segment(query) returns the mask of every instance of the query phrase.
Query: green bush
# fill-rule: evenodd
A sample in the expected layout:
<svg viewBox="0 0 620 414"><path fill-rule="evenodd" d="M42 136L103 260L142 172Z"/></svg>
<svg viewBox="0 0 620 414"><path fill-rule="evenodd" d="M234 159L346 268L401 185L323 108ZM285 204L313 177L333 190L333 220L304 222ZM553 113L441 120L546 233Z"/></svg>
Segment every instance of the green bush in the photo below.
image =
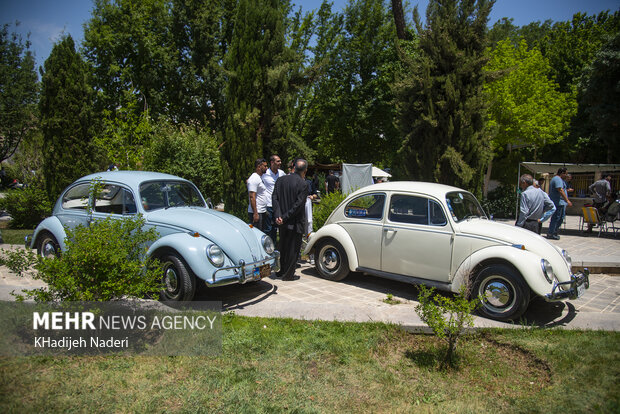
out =
<svg viewBox="0 0 620 414"><path fill-rule="evenodd" d="M222 173L219 153L215 137L209 133L197 131L190 127L179 127L161 123L156 129L155 134L149 146L145 151L144 164L144 169L176 175L191 181L197 186L205 198L209 197L216 205L221 199L223 194L222 181Z"/></svg>
<svg viewBox="0 0 620 414"><path fill-rule="evenodd" d="M420 317L432 330L435 335L447 343L447 350L441 368L454 365L454 358L457 344L459 339L464 333L463 327L473 326L473 317L472 312L476 310L482 303L479 297L468 300L467 286L463 285L458 293L452 298L440 295L441 294L433 295L434 288L427 289L424 285L420 285L418 298L419 304L415 307L415 311Z"/></svg>
<svg viewBox="0 0 620 414"><path fill-rule="evenodd" d="M339 191L327 194L321 196L321 203L313 205L313 231L320 229L333 211L346 197L346 196Z"/></svg>
<svg viewBox="0 0 620 414"><path fill-rule="evenodd" d="M119 299L126 296L139 297L158 292L160 288L161 268L158 262L146 260L147 245L156 240L158 236L156 231L152 228L147 231L143 230L144 219L140 217L118 220L111 218L95 222L88 227L78 226L72 231L67 229L66 250L59 258L43 258L30 251L8 251L3 249L0 264L5 265L18 275L28 274L34 279L47 283L47 288L27 290L24 295L14 295L20 300L31 298L38 302L43 302L59 300L66 301L107 301Z"/></svg>
<svg viewBox="0 0 620 414"><path fill-rule="evenodd" d="M48 199L45 191L36 186L29 186L22 189L16 189L7 191L4 198L0 199L0 209L6 211L12 218L10 225L12 228L23 229L31 229L40 223L43 219L51 214L52 210L52 204Z"/></svg>
<svg viewBox="0 0 620 414"><path fill-rule="evenodd" d="M496 218L515 218L515 212L517 197L514 186L508 185L502 185L489 193L487 198L482 200L482 205L486 212Z"/></svg>

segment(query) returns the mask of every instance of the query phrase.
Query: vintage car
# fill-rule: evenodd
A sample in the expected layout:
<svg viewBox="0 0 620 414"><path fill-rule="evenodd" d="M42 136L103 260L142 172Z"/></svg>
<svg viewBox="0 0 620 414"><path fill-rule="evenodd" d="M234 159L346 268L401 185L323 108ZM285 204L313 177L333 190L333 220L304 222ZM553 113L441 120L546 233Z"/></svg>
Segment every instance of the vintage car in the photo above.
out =
<svg viewBox="0 0 620 414"><path fill-rule="evenodd" d="M161 260L163 264L163 288L161 295L165 300L186 301L193 299L198 281L210 287L260 280L279 269L279 252L274 249L274 244L270 237L233 216L210 208L197 188L189 181L169 174L135 171L113 171L93 174L80 178L63 191L55 205L52 216L47 218L39 224L32 235L26 238L26 247L35 248L40 256L57 256L65 249L66 227L73 228L79 225L88 225L91 221L111 217L117 219L142 214L147 228L155 227L159 235L158 239L148 247L147 255ZM92 184L95 180L102 185L94 196Z"/></svg>
<svg viewBox="0 0 620 414"><path fill-rule="evenodd" d="M483 297L483 304L479 312L484 316L498 320L516 320L523 314L533 296L540 296L549 301L578 298L589 286L588 270L573 275L570 255L536 234L521 228L489 220L476 198L470 192L454 187L426 182L391 182L367 186L349 195L331 214L324 226L310 236L305 253L314 252L317 271L323 278L338 281L355 271L401 281L425 285L456 293L464 284L470 295Z"/></svg>

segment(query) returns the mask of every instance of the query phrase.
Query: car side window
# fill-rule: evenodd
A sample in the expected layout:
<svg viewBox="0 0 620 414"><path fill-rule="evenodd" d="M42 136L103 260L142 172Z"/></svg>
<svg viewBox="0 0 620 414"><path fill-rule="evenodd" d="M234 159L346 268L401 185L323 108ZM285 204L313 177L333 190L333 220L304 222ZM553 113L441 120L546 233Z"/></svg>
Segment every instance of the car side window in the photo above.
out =
<svg viewBox="0 0 620 414"><path fill-rule="evenodd" d="M75 186L70 189L63 195L62 202L62 208L67 209L86 210L88 206L90 185L87 183L83 183Z"/></svg>
<svg viewBox="0 0 620 414"><path fill-rule="evenodd" d="M393 195L391 199L389 214L389 220L395 222L428 225L429 222L428 217L428 199L423 197L404 195Z"/></svg>
<svg viewBox="0 0 620 414"><path fill-rule="evenodd" d="M437 226L443 226L447 224L447 220L443 210L439 203L429 199L430 219L430 224Z"/></svg>
<svg viewBox="0 0 620 414"><path fill-rule="evenodd" d="M96 212L112 214L133 214L137 212L135 201L132 193L125 188L115 185L107 184L102 187L95 199L95 206L94 211Z"/></svg>
<svg viewBox="0 0 620 414"><path fill-rule="evenodd" d="M353 218L380 219L383 217L383 212L385 201L385 194L379 193L374 194L368 194L360 196L354 199L347 204L344 211L346 217Z"/></svg>

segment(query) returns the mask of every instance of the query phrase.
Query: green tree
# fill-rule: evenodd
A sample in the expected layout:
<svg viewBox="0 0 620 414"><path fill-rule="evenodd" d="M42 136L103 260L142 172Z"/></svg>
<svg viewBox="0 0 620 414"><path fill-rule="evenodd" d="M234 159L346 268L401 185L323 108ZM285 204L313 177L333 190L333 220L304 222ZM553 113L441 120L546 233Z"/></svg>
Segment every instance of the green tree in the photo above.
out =
<svg viewBox="0 0 620 414"><path fill-rule="evenodd" d="M73 39L69 34L55 45L41 72L42 80L42 93L39 105L45 152L43 170L48 196L54 200L66 186L81 176L99 169L95 159L95 151L92 144L93 112L94 91L89 82L89 71L87 65L76 51Z"/></svg>
<svg viewBox="0 0 620 414"><path fill-rule="evenodd" d="M508 39L499 42L490 55L490 59L484 70L490 74L500 74L500 78L486 83L484 89L489 103L488 114L488 125L493 137L492 142L494 150L509 145L514 147L525 145L540 149L546 145L559 142L567 136L571 118L575 114L577 105L574 96L569 93L557 92L558 86L550 77L551 68L548 62L537 48L528 49L526 41L522 39L516 47Z"/></svg>
<svg viewBox="0 0 620 414"><path fill-rule="evenodd" d="M482 178L481 172L489 160L488 137L485 133L485 104L483 94L485 54L487 42L486 35L486 25L493 1L444 1L430 0L426 14L426 27L423 29L416 7L414 13L419 46L414 55L401 54L405 69L402 78L395 84L396 102L399 113L398 123L402 138L399 154L401 158L400 168L406 177L478 189Z"/></svg>
<svg viewBox="0 0 620 414"><path fill-rule="evenodd" d="M350 0L342 16L330 13L329 6L325 2L319 12L318 39L314 63L322 72L312 87L312 102L302 133L307 141L317 150L317 159L322 162L372 162L376 164L389 163L397 148L397 131L393 124L395 113L392 103L392 85L398 65L394 40L396 36L395 27L391 12L381 0L354 1Z"/></svg>
<svg viewBox="0 0 620 414"><path fill-rule="evenodd" d="M211 198L216 205L221 199L223 194L222 179L222 172L216 136L204 129L200 130L190 126L172 125L166 122L161 121L154 127L153 138L149 146L145 151L144 166L146 170L162 172L176 175L191 181L197 186L205 198Z"/></svg>
<svg viewBox="0 0 620 414"><path fill-rule="evenodd" d="M620 152L620 54L620 33L617 33L596 55L592 64L585 70L581 86L582 90L581 105L585 106L585 111L595 128L598 140L606 150L606 158L603 160L609 163L618 161L617 157Z"/></svg>
<svg viewBox="0 0 620 414"><path fill-rule="evenodd" d="M570 21L555 23L547 35L540 43L541 52L549 61L554 71L553 76L556 80L562 93L572 91L579 79L585 67L591 64L595 55L605 42L606 36L620 32L620 10L611 14L607 12L603 12L598 15L589 16L583 13L576 13Z"/></svg>
<svg viewBox="0 0 620 414"><path fill-rule="evenodd" d="M5 24L0 30L0 163L13 155L23 138L34 131L36 123L36 104L38 97L38 86L34 58L29 49L29 42L23 43L21 37L15 33L9 34L9 25Z"/></svg>
<svg viewBox="0 0 620 414"><path fill-rule="evenodd" d="M152 135L152 126L148 111L141 112L137 110L138 102L136 95L129 92L125 101L127 105L118 107L115 111L103 110L102 128L93 141L100 150L104 152L108 163L115 163L123 169L137 170L141 167L145 149L149 145Z"/></svg>
<svg viewBox="0 0 620 414"><path fill-rule="evenodd" d="M278 149L277 145L291 138L290 125L288 117L293 96L290 81L290 69L295 63L295 55L285 44L285 21L289 8L288 0L264 0L258 1L240 0L238 4L232 41L224 62L224 67L227 73L225 125L223 132L222 161L225 177L225 204L228 211L243 217L243 211L247 203L245 181L253 170L254 160L265 155L265 150L271 152Z"/></svg>
<svg viewBox="0 0 620 414"><path fill-rule="evenodd" d="M100 91L99 100L103 108L113 111L120 105L124 105L127 91L135 91L139 98L140 105L136 106L137 116L148 108L155 118L163 114L167 114L174 105L173 97L178 97L178 93L167 86L171 79L175 79L178 66L176 60L180 52L175 48L171 38L170 24L171 19L167 0L127 0L121 1L95 0L91 18L85 25L83 44L86 58L94 68L95 87Z"/></svg>

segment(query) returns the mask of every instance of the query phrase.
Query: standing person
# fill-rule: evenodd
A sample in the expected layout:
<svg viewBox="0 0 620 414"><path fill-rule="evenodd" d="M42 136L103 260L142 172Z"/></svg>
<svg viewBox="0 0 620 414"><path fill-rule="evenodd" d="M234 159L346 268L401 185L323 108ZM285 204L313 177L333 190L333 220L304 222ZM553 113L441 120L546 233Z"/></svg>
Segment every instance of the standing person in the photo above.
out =
<svg viewBox="0 0 620 414"><path fill-rule="evenodd" d="M284 280L294 280L294 275L297 259L301 246L302 239L305 229L305 205L308 192L305 177L307 169L307 162L303 159L296 159L294 173L284 176L276 181L272 197L275 221L279 228L280 233L279 248L281 255L281 269L277 276Z"/></svg>
<svg viewBox="0 0 620 414"><path fill-rule="evenodd" d="M306 178L306 182L308 193L305 206L305 214L306 214L304 238L308 238L310 234L313 230L313 222L312 201L318 198L318 192L312 179ZM311 265L314 265L314 257L312 252L309 257Z"/></svg>
<svg viewBox="0 0 620 414"><path fill-rule="evenodd" d="M265 218L263 225L264 227L263 231L276 243L277 241L277 228L275 224L275 219L273 215L272 196L276 180L285 175L284 171L280 169L282 162L279 156L275 154L272 154L269 159L270 166L262 177L261 177L266 188L267 194L267 204Z"/></svg>
<svg viewBox="0 0 620 414"><path fill-rule="evenodd" d="M249 223L260 230L263 230L263 226L267 205L267 195L266 188L261 178L267 169L267 164L265 159L261 158L255 161L255 172L251 175L247 181L247 185L249 200L248 213Z"/></svg>
<svg viewBox="0 0 620 414"><path fill-rule="evenodd" d="M515 226L522 227L535 233L539 233L540 224L546 220L555 212L556 208L554 204L546 195L542 190L536 187L532 176L528 174L523 174L520 179L519 187L524 191L521 194L519 216Z"/></svg>
<svg viewBox="0 0 620 414"><path fill-rule="evenodd" d="M550 239L559 240L560 238L557 233L564 219L566 206L572 206L572 202L570 201L566 192L566 185L565 178L567 174L567 170L565 167L561 167L553 178L550 183L549 196L556 208L555 212L552 216L548 231L547 238Z"/></svg>
<svg viewBox="0 0 620 414"><path fill-rule="evenodd" d="M334 192L339 189L339 186L340 182L339 178L335 175L333 170L329 170L329 175L327 176L325 181L326 185L326 193L330 193Z"/></svg>
<svg viewBox="0 0 620 414"><path fill-rule="evenodd" d="M595 182L589 186L589 190L593 197L593 203L595 208L600 211L600 210L603 205L607 200L607 195L611 194L611 187L610 183L612 178L611 175L607 174L602 179Z"/></svg>

